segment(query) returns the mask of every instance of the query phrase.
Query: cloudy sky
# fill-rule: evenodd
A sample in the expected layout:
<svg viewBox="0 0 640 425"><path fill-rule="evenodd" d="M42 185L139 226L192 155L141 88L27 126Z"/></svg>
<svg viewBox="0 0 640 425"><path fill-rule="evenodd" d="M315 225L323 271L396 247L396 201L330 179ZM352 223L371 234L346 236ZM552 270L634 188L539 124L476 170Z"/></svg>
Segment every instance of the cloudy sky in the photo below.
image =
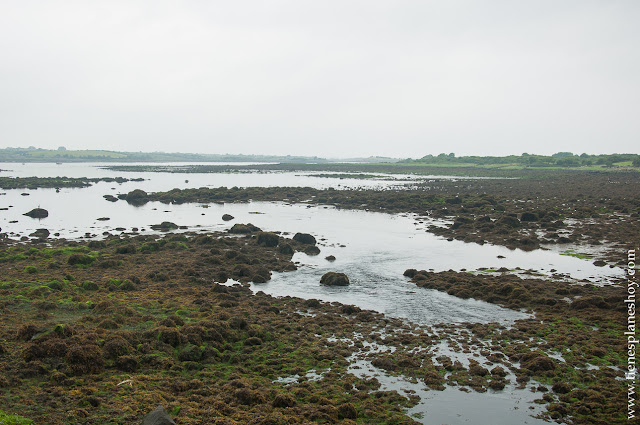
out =
<svg viewBox="0 0 640 425"><path fill-rule="evenodd" d="M465 155L548 154L560 151L596 153L640 153L640 1L634 0L483 0L378 0L116 1L0 0L0 147L27 147L145 151L314 155L329 157L370 156L416 157L443 152Z"/></svg>

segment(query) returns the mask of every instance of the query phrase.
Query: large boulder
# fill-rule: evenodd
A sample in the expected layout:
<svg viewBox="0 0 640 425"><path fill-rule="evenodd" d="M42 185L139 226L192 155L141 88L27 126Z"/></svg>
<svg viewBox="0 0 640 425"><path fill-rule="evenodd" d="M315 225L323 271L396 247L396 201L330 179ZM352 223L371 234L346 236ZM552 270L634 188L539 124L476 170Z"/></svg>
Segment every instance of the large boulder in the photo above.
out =
<svg viewBox="0 0 640 425"><path fill-rule="evenodd" d="M315 245L316 241L315 237L309 234L303 233L296 233L293 238L293 240L303 244Z"/></svg>
<svg viewBox="0 0 640 425"><path fill-rule="evenodd" d="M168 231L176 229L180 228L179 227L178 225L172 222L167 221L161 222L163 223L152 225L150 227L151 229L161 231Z"/></svg>
<svg viewBox="0 0 640 425"><path fill-rule="evenodd" d="M293 249L289 244L285 243L278 245L278 252L281 254L289 255L293 255L294 254L294 250Z"/></svg>
<svg viewBox="0 0 640 425"><path fill-rule="evenodd" d="M278 246L279 240L279 238L277 234L268 232L261 232L257 234L257 241L258 245L262 245L268 247L274 247Z"/></svg>
<svg viewBox="0 0 640 425"><path fill-rule="evenodd" d="M304 249L304 253L308 255L313 256L319 255L321 251L320 250L317 246L313 245L312 245L310 246L309 246Z"/></svg>
<svg viewBox="0 0 640 425"><path fill-rule="evenodd" d="M28 216L32 218L36 218L38 219L45 218L49 215L47 210L42 208L36 208L22 215Z"/></svg>
<svg viewBox="0 0 640 425"><path fill-rule="evenodd" d="M133 205L143 205L149 201L148 194L144 191L140 189L136 189L126 194L125 198L124 196L125 201Z"/></svg>
<svg viewBox="0 0 640 425"><path fill-rule="evenodd" d="M343 273L333 272L326 272L322 277L320 283L324 285L331 286L346 286L350 284L349 279L347 275Z"/></svg>
<svg viewBox="0 0 640 425"><path fill-rule="evenodd" d="M175 423L168 414L165 410L163 406L159 406L156 409L148 414L143 418L142 425L175 425Z"/></svg>
<svg viewBox="0 0 640 425"><path fill-rule="evenodd" d="M37 230L29 235L40 239L45 239L49 237L50 233L51 232L47 229L41 228L39 229L35 229Z"/></svg>
<svg viewBox="0 0 640 425"><path fill-rule="evenodd" d="M247 234L261 231L261 229L254 225L250 223L244 224L240 223L236 223L230 230L229 228L229 233L238 234Z"/></svg>

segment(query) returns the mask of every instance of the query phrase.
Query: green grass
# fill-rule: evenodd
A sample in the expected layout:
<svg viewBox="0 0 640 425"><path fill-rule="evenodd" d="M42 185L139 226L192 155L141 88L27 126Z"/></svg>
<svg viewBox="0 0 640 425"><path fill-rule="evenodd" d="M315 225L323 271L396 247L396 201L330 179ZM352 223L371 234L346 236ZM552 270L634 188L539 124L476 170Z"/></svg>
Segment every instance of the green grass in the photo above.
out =
<svg viewBox="0 0 640 425"><path fill-rule="evenodd" d="M0 425L26 425L33 424L33 421L24 417L17 415L10 415L0 410Z"/></svg>
<svg viewBox="0 0 640 425"><path fill-rule="evenodd" d="M109 151L99 150L86 150L76 151L72 150L60 151L54 151L42 150L40 151L30 151L25 153L25 157L28 158L56 159L61 158L86 158L95 157L118 158L127 158L126 154Z"/></svg>
<svg viewBox="0 0 640 425"><path fill-rule="evenodd" d="M581 259L591 259L593 255L589 254L581 253L576 253L575 251L571 250L566 250L562 252L561 251L560 255L570 256Z"/></svg>

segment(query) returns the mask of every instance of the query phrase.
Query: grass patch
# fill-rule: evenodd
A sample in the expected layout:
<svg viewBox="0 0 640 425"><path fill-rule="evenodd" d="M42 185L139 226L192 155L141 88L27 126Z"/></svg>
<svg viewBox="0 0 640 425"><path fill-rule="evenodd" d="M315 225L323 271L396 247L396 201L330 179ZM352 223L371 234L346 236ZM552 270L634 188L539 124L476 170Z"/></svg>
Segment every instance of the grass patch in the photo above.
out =
<svg viewBox="0 0 640 425"><path fill-rule="evenodd" d="M559 255L570 256L581 259L591 259L593 255L584 253L578 253L572 250L566 250L562 252Z"/></svg>
<svg viewBox="0 0 640 425"><path fill-rule="evenodd" d="M0 410L0 425L26 425L33 424L33 421L27 418L17 415L11 415L4 412Z"/></svg>

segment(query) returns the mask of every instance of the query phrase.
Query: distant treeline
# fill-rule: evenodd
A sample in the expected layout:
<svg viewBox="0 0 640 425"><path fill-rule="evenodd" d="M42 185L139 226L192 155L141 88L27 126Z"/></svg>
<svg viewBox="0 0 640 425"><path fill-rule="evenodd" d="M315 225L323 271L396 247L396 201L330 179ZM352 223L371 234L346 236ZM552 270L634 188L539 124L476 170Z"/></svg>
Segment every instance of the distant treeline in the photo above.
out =
<svg viewBox="0 0 640 425"><path fill-rule="evenodd" d="M427 155L419 159L408 159L400 161L400 163L417 164L456 165L463 166L474 165L479 166L502 165L515 165L527 167L578 167L601 166L609 167L620 166L627 166L640 167L640 155L636 154L611 154L591 155L584 153L580 155L574 154L570 152L559 152L549 156L524 153L518 156L512 155L499 157L497 156L466 156L456 157L454 153L434 155Z"/></svg>
<svg viewBox="0 0 640 425"><path fill-rule="evenodd" d="M288 163L294 162L307 163L327 163L327 159L315 157L263 155L223 154L201 154L179 153L149 152L120 152L101 150L71 150L61 147L56 150L41 149L33 148L10 148L0 149L0 162L265 162Z"/></svg>

